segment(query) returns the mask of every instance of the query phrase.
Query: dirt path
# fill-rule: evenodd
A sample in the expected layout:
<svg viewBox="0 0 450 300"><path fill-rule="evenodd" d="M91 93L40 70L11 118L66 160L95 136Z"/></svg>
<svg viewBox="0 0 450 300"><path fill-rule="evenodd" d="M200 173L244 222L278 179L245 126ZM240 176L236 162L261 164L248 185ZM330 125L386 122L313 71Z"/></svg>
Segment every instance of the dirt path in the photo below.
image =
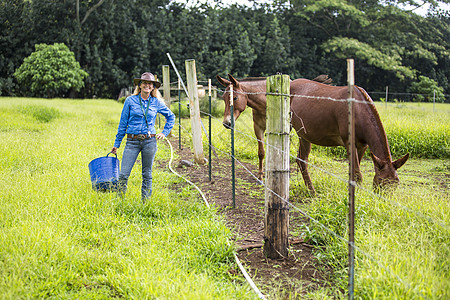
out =
<svg viewBox="0 0 450 300"><path fill-rule="evenodd" d="M170 140L179 158L172 163L172 167L181 175L197 185L205 195L209 203L214 203L226 218L229 228L233 229L236 235L236 244L239 249L237 255L262 293L283 298L290 294L294 298L301 297L305 292L317 289L324 284L324 272L317 269L315 260L312 254L313 247L292 234L300 233L299 227L308 221L297 212L290 211L290 245L289 256L280 260L269 259L264 256L262 248L264 237L264 187L258 183L254 177L240 165L236 164L236 190L235 198L236 208L232 209L231 160L212 158L212 180L209 182L208 164L202 165L185 166L181 161L193 162L192 150L184 146L182 150L178 150L178 140L172 136ZM253 174L257 174L257 166L243 163Z"/></svg>

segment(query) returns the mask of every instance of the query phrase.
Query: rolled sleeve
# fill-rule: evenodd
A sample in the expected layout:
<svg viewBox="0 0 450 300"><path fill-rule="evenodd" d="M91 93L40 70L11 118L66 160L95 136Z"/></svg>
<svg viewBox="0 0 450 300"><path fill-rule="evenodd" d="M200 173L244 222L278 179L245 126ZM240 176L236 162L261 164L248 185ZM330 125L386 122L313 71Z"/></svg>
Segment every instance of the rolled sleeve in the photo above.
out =
<svg viewBox="0 0 450 300"><path fill-rule="evenodd" d="M129 98L127 98L124 104L122 111L120 120L118 130L114 144L114 148L115 147L119 148L122 140L125 136L128 125L129 116L130 112L130 102Z"/></svg>
<svg viewBox="0 0 450 300"><path fill-rule="evenodd" d="M165 136L168 136L173 128L174 127L175 119L175 115L162 101L158 101L159 103L159 107L158 112L162 114L166 119L166 122L162 132Z"/></svg>

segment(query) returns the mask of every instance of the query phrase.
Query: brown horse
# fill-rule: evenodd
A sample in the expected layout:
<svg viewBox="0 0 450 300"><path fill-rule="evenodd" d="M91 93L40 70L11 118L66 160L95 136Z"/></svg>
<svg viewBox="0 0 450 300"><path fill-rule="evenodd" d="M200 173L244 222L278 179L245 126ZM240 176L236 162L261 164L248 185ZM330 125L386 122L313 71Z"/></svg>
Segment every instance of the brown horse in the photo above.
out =
<svg viewBox="0 0 450 300"><path fill-rule="evenodd" d="M348 86L332 86L312 80L302 79L297 79L290 82L291 106L292 119L291 123L299 138L299 148L297 158L297 163L301 171L305 183L312 194L316 193L307 169L308 158L312 144L331 147L338 146L344 146L349 154L348 143L348 105L346 101L338 101L348 99ZM356 179L359 183L362 179L359 164L368 146L372 150L370 154L374 164L375 172L373 183L374 188L397 184L399 180L397 170L409 159L409 154L393 162L391 155L386 134L375 106L369 95L362 88L355 86L353 91L355 123L355 141L357 153L354 163ZM258 140L259 171L258 178L262 180L263 174L262 166L265 154L263 142L266 125L266 79L250 80L237 80L228 73L229 81L217 75L217 79L226 89L222 97L225 102L225 109L223 123L229 129L231 124L229 90L233 84L234 106L234 119L236 120L247 105L253 109L254 132Z"/></svg>

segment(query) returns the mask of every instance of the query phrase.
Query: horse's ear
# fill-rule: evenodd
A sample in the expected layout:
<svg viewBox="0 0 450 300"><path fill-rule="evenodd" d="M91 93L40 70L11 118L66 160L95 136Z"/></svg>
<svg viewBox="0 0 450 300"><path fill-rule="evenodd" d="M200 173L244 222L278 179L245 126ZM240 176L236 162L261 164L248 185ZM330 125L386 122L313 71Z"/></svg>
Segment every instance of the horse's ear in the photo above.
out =
<svg viewBox="0 0 450 300"><path fill-rule="evenodd" d="M230 74L228 74L228 76L230 80L236 88L237 87L239 86L239 82Z"/></svg>
<svg viewBox="0 0 450 300"><path fill-rule="evenodd" d="M393 167L394 165L395 169L399 169L400 167L404 165L404 163L408 160L409 156L409 153L406 154L406 155L399 159L393 162Z"/></svg>
<svg viewBox="0 0 450 300"><path fill-rule="evenodd" d="M372 153L371 151L370 154L370 155L373 161L373 162L377 169L381 169L383 165L383 161Z"/></svg>
<svg viewBox="0 0 450 300"><path fill-rule="evenodd" d="M231 82L226 79L221 77L222 76L216 75L216 78L220 84L226 87L229 85L230 85Z"/></svg>

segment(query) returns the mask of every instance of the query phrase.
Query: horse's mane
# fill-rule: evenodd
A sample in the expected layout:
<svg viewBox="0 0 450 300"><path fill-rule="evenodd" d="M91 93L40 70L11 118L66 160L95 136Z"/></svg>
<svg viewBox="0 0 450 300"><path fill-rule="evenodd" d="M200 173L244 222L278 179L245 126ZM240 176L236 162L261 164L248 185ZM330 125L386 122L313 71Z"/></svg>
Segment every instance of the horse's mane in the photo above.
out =
<svg viewBox="0 0 450 300"><path fill-rule="evenodd" d="M373 111L378 117L379 118L378 112L376 111L373 100L371 98L368 94L364 89L360 87L355 85L356 88L363 94L364 98L365 101L370 103L371 105L372 103L371 108Z"/></svg>
<svg viewBox="0 0 450 300"><path fill-rule="evenodd" d="M384 134L386 140L387 142L387 136L381 121L381 119L373 101L366 91L362 88L358 86L354 86L363 94L365 102L368 102L370 110L372 113L380 129ZM387 145L386 152L390 158L390 152L389 147Z"/></svg>
<svg viewBox="0 0 450 300"><path fill-rule="evenodd" d="M266 80L266 77L245 77L247 78L238 79L238 81L242 82L257 81L262 81Z"/></svg>
<svg viewBox="0 0 450 300"><path fill-rule="evenodd" d="M327 75L323 74L318 76L311 80L325 84L331 84L333 80Z"/></svg>
<svg viewBox="0 0 450 300"><path fill-rule="evenodd" d="M311 80L325 84L331 84L333 80L327 75L323 74L318 76ZM243 82L250 82L259 81L263 81L267 79L266 77L248 77L244 78L238 79L238 81Z"/></svg>

